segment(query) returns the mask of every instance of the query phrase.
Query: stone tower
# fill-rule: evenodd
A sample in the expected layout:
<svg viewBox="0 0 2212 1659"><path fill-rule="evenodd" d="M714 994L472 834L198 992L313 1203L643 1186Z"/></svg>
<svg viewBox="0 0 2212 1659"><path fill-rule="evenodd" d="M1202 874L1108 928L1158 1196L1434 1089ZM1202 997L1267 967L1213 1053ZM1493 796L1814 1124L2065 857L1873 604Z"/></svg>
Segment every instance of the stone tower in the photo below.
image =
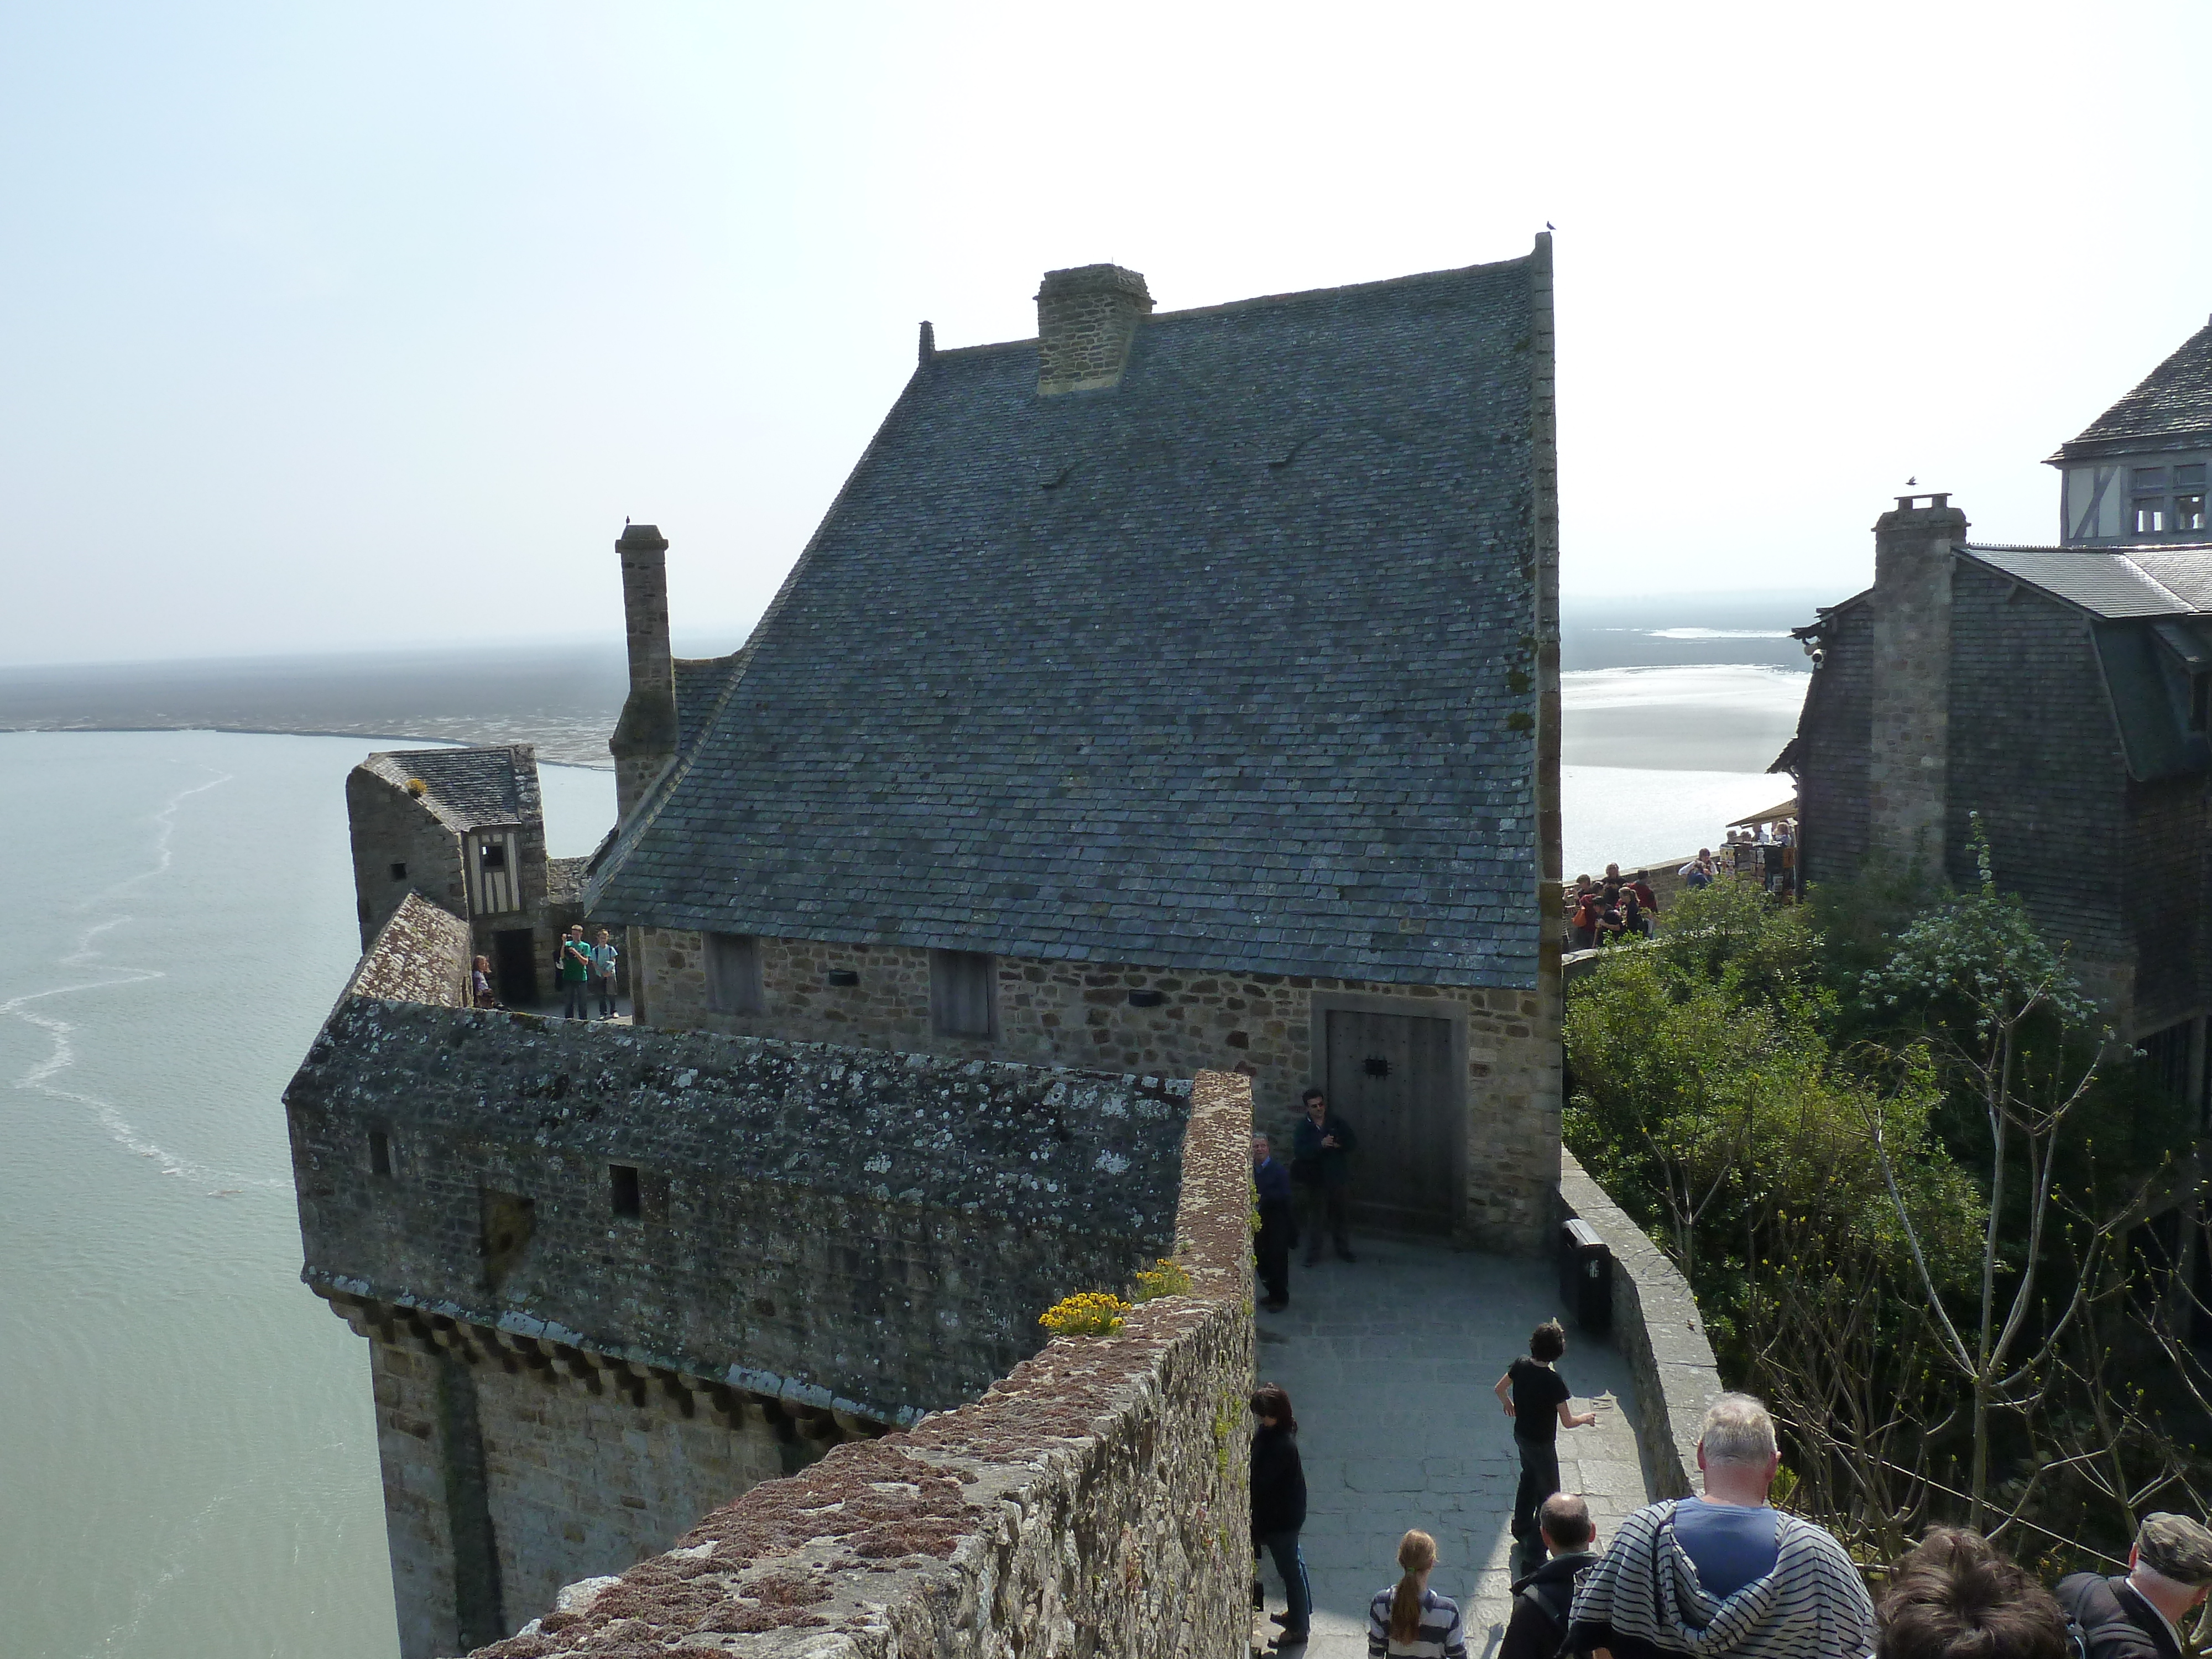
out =
<svg viewBox="0 0 2212 1659"><path fill-rule="evenodd" d="M1945 869L1951 646L1952 550L1965 541L1968 520L1940 494L1899 496L1896 508L1877 520L1873 625L1875 666L1869 776L1869 834L1873 848L1901 866L1917 861L1932 872Z"/></svg>

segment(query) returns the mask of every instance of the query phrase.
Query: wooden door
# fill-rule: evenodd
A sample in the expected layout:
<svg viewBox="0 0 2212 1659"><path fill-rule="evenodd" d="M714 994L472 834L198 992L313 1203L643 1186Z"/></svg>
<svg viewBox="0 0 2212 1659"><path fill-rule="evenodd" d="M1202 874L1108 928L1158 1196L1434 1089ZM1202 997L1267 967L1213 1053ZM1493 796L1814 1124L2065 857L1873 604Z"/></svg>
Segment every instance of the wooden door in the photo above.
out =
<svg viewBox="0 0 2212 1659"><path fill-rule="evenodd" d="M1448 1233L1453 1230L1463 1184L1463 1082L1453 1065L1450 1022L1443 1018L1334 1011L1327 1013L1327 1085L1331 1108L1345 1115L1358 1137L1351 1187L1353 1215L1364 1224L1403 1232Z"/></svg>
<svg viewBox="0 0 2212 1659"><path fill-rule="evenodd" d="M494 934L494 971L498 997L509 1008L529 1008L538 999L538 987L535 965L536 936L530 928L501 930Z"/></svg>

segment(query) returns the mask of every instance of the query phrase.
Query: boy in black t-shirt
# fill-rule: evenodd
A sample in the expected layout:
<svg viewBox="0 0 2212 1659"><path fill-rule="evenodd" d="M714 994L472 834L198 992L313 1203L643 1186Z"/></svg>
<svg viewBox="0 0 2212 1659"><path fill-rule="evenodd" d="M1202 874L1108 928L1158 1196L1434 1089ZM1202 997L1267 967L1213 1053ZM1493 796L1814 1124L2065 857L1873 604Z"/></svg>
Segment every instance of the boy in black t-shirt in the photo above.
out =
<svg viewBox="0 0 2212 1659"><path fill-rule="evenodd" d="M1512 1537L1525 1545L1535 1533L1537 1507L1560 1488L1556 1441L1557 1429L1585 1426L1596 1422L1595 1410L1577 1415L1569 1407L1571 1390L1553 1365L1566 1348L1564 1329L1555 1319L1537 1326L1529 1340L1530 1358L1516 1358L1494 1387L1505 1413L1513 1419L1513 1432L1521 1468L1511 1525Z"/></svg>

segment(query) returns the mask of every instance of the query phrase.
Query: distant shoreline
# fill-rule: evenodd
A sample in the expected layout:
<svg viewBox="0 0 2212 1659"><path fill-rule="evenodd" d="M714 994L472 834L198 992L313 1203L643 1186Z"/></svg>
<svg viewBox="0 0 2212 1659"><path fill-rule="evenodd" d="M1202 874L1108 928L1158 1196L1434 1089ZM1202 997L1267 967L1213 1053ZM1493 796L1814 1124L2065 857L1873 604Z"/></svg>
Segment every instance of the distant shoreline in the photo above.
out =
<svg viewBox="0 0 2212 1659"><path fill-rule="evenodd" d="M539 763L611 772L614 769L604 736L593 742L586 734L516 732L513 731L393 732L380 725L274 726L217 722L189 719L169 722L63 721L0 724L0 732L204 732L249 735L282 735L360 739L370 743L477 746L526 744L535 748Z"/></svg>

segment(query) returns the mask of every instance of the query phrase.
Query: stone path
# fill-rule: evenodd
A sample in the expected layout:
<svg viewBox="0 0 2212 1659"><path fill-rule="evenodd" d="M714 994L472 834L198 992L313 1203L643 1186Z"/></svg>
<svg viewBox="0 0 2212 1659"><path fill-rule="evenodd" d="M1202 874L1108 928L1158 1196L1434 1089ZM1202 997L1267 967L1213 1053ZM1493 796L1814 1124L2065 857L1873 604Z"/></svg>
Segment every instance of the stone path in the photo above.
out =
<svg viewBox="0 0 2212 1659"><path fill-rule="evenodd" d="M1609 1345L1582 1335L1565 1320L1550 1264L1455 1252L1440 1245L1354 1238L1358 1262L1293 1267L1289 1310L1259 1315L1258 1375L1288 1389L1298 1418L1310 1510L1302 1542L1316 1603L1309 1659L1364 1659L1366 1607L1373 1594L1396 1579L1395 1549L1404 1530L1417 1526L1437 1537L1440 1559L1431 1586L1458 1599L1466 1618L1471 1659L1495 1652L1510 1609L1510 1511L1519 1465L1492 1387L1541 1320L1559 1316L1569 1326L1569 1351L1560 1364L1579 1413L1596 1402L1598 1424L1559 1434L1563 1486L1588 1498L1603 1542L1620 1518L1646 1502L1647 1482L1632 1422L1634 1398L1629 1368ZM1281 1586L1270 1564L1261 1570L1271 1613L1283 1608Z"/></svg>

